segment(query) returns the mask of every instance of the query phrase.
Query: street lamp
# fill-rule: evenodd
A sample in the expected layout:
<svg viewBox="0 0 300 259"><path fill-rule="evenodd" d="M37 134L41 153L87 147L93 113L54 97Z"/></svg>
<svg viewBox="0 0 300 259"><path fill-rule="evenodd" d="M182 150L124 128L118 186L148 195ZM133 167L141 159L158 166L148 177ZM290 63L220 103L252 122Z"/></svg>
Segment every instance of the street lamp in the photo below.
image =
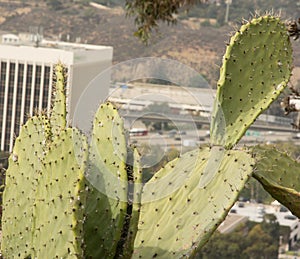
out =
<svg viewBox="0 0 300 259"><path fill-rule="evenodd" d="M225 0L226 6L225 21L226 25L228 23L229 15L229 5L233 4L232 3L232 0Z"/></svg>

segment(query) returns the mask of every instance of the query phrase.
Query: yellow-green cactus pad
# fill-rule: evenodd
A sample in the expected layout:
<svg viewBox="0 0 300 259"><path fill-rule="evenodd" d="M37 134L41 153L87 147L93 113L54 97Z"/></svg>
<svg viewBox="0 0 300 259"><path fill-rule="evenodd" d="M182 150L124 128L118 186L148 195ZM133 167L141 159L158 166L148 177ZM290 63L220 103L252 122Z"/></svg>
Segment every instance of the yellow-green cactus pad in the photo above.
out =
<svg viewBox="0 0 300 259"><path fill-rule="evenodd" d="M267 15L262 17L256 18L245 24L237 31L231 39L224 56L219 79L216 99L214 105L211 127L211 143L214 145L221 145L228 149L235 145L248 128L263 111L276 99L286 86L290 78L292 66L292 49L288 33L284 23L279 18Z"/></svg>

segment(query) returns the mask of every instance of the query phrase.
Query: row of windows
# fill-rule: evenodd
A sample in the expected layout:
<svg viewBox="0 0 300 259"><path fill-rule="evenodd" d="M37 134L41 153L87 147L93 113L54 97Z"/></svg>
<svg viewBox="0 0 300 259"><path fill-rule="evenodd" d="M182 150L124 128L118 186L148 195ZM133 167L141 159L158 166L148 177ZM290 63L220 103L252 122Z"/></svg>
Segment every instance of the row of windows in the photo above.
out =
<svg viewBox="0 0 300 259"><path fill-rule="evenodd" d="M5 137L6 135L5 142L5 147L8 147L9 145L9 141L8 137L11 130L12 114L13 104L14 86L15 69L16 67L15 63L10 63L9 66L8 86L8 94L7 103L6 126L6 132Z"/></svg>
<svg viewBox="0 0 300 259"><path fill-rule="evenodd" d="M8 151L10 146L10 139L19 133L20 125L22 121L26 121L28 115L32 115L31 112L40 108L47 109L49 96L50 92L49 89L51 74L51 70L50 66L45 66L44 68L40 65L33 66L31 63L27 65L14 63L0 62L0 134L2 134L3 128L3 120L6 116L5 138L4 143L4 150ZM7 95L7 102L6 109L4 109L4 103L6 93ZM10 135L12 126L13 126L14 136ZM22 105L24 101L24 112L22 115ZM16 102L15 109L14 109L14 96L16 97L15 102ZM13 117L15 117L14 121L14 125L11 125ZM6 92L6 86L8 86L7 93ZM6 114L2 113L6 110ZM23 93L23 87L25 88Z"/></svg>
<svg viewBox="0 0 300 259"><path fill-rule="evenodd" d="M17 89L16 106L15 119L15 123L16 127L14 129L17 136L19 133L19 129L18 125L22 124L21 123L21 113L22 97L22 93L24 74L24 64L19 64L18 70Z"/></svg>

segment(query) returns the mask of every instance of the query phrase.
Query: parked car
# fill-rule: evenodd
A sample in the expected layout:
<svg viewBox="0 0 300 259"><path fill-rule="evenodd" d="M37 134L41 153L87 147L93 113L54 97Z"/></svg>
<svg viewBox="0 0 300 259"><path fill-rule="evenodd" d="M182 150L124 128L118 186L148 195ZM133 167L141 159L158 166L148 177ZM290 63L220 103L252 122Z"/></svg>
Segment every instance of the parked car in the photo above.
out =
<svg viewBox="0 0 300 259"><path fill-rule="evenodd" d="M286 215L285 214L284 219L292 220L296 220L298 218L296 216L292 215Z"/></svg>
<svg viewBox="0 0 300 259"><path fill-rule="evenodd" d="M173 137L177 134L177 130L173 129L169 131L168 134L169 137Z"/></svg>
<svg viewBox="0 0 300 259"><path fill-rule="evenodd" d="M295 139L300 139L300 133L297 133L293 135L292 138Z"/></svg>
<svg viewBox="0 0 300 259"><path fill-rule="evenodd" d="M278 211L283 212L288 212L289 210L284 206L280 206L280 210Z"/></svg>
<svg viewBox="0 0 300 259"><path fill-rule="evenodd" d="M181 140L181 136L177 134L174 136L174 140L178 140L177 141Z"/></svg>
<svg viewBox="0 0 300 259"><path fill-rule="evenodd" d="M238 207L243 208L245 206L244 202L239 202L238 205Z"/></svg>

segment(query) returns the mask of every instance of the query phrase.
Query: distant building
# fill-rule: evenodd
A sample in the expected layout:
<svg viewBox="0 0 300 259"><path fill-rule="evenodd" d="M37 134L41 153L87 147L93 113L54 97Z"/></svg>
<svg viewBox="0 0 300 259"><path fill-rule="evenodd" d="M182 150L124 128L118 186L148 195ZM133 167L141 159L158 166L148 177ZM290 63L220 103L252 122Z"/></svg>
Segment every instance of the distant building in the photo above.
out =
<svg viewBox="0 0 300 259"><path fill-rule="evenodd" d="M6 34L2 35L2 44L18 44L20 41L19 37L17 35L13 34Z"/></svg>
<svg viewBox="0 0 300 259"><path fill-rule="evenodd" d="M69 119L73 117L77 103L81 95L90 81L96 76L111 65L113 47L71 43L40 40L38 47L32 46L37 44L22 45L19 41L19 37L11 34L2 35L2 45L0 45L0 150L8 151L12 151L13 143L14 139L19 133L21 125L25 123L27 117L32 116L35 110L50 110L52 91L52 81L53 65L59 61L66 65L68 70L67 95L67 108ZM110 78L106 78L105 84L101 84L102 92L108 95L109 84Z"/></svg>
<svg viewBox="0 0 300 259"><path fill-rule="evenodd" d="M135 82L115 86L115 88L112 88L108 99L121 108L126 110L141 111L152 104L166 103L172 112L176 114L187 114L198 115L204 117L209 117L211 114L216 90L209 88L205 85L206 88L198 88L169 85L151 84L147 83Z"/></svg>
<svg viewBox="0 0 300 259"><path fill-rule="evenodd" d="M227 226L231 226L231 230L238 225L240 218L238 217L247 217L251 221L258 222L262 222L265 214L274 214L280 226L286 226L289 230L288 236L288 240L286 240L286 244L281 244L281 250L289 250L293 248L298 242L300 238L300 220L295 216L287 209L281 205L278 205L278 202L276 202L271 205L267 205L252 203L243 203L243 206L239 205L242 203L236 203L233 207L229 216L225 221ZM224 228L220 227L220 232L225 233ZM279 241L282 242L282 240Z"/></svg>

